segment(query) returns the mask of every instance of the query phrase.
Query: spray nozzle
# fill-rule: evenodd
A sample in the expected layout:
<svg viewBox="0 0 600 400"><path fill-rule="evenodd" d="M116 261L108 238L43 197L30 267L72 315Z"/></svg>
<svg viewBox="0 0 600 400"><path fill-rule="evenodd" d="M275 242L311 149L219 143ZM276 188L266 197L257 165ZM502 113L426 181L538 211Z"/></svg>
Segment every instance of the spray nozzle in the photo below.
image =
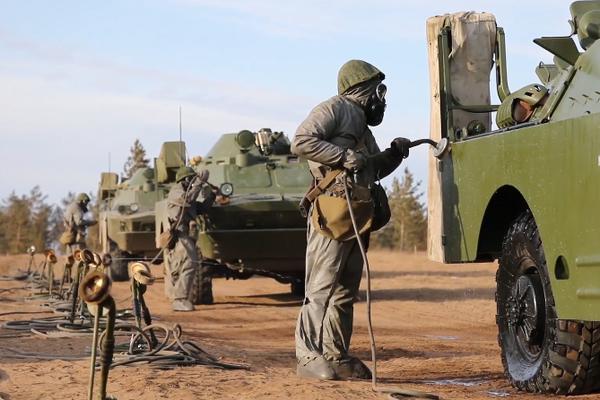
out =
<svg viewBox="0 0 600 400"><path fill-rule="evenodd" d="M411 142L409 146L410 148L418 146L424 144L428 144L435 148L433 153L434 157L440 159L448 151L450 143L447 138L443 138L438 142L431 139L422 139L416 140Z"/></svg>

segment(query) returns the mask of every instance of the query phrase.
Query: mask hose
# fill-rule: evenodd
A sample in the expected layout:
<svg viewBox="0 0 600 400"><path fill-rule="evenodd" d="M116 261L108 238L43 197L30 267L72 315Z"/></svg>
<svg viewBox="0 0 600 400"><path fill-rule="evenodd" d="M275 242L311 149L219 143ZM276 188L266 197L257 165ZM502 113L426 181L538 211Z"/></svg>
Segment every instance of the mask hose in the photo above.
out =
<svg viewBox="0 0 600 400"><path fill-rule="evenodd" d="M404 389L397 387L379 387L377 384L377 362L375 341L372 324L371 301L371 284L370 267L363 242L358 229L353 209L352 210L350 190L348 183L349 175L347 174L343 180L345 187L345 195L353 228L359 247L363 261L363 268L365 272L367 283L366 297L367 307L367 320L371 354L372 368L372 375L371 386L373 391L380 393L384 393L388 394L390 399L397 399L403 397L439 400L439 396L424 392L414 390Z"/></svg>

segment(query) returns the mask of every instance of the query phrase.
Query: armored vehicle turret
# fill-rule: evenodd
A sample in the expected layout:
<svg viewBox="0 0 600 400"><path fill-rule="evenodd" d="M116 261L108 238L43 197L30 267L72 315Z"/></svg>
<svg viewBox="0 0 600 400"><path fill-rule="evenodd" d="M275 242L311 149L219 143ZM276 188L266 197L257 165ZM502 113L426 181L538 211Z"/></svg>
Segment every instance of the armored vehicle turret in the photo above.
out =
<svg viewBox="0 0 600 400"><path fill-rule="evenodd" d="M569 36L537 38L533 41L550 52L554 59L552 64L541 64L536 68L540 80L514 92L509 91L504 46L504 33L491 14L463 13L431 18L428 23L431 87L431 139L448 138L451 148L440 161L431 160L429 191L429 251L432 258L446 263L498 261L496 294L498 336L505 375L519 390L557 394L578 394L600 389L600 210L598 206L600 189L600 1L575 1L571 6L571 31ZM495 64L499 105L490 103L490 70ZM497 128L492 124L495 110Z"/></svg>
<svg viewBox="0 0 600 400"><path fill-rule="evenodd" d="M113 260L111 268L112 277L116 280L124 280L128 279L127 265L129 261L144 260L152 259L158 253L154 244L155 226L155 203L165 198L171 185L175 180L175 175L177 168L184 164L185 154L185 143L178 142L165 142L162 146L159 157L154 160L154 168L141 168L136 170L130 178L119 183L117 173L102 173L98 197L100 207L99 222L101 251L112 254Z"/></svg>
<svg viewBox="0 0 600 400"><path fill-rule="evenodd" d="M198 238L198 247L203 260L196 286L197 292L195 298L197 304L212 302L211 277L222 276L245 279L253 275L269 276L283 283L291 283L292 292L304 294L304 262L306 242L306 221L300 214L298 205L312 179L305 161L290 153L290 142L282 132L273 132L269 129L262 129L255 133L246 130L221 136L203 159L191 160L196 171L208 170L210 174L209 180L220 192L222 200L215 203L208 214L201 221ZM168 227L164 201L157 205L157 236Z"/></svg>

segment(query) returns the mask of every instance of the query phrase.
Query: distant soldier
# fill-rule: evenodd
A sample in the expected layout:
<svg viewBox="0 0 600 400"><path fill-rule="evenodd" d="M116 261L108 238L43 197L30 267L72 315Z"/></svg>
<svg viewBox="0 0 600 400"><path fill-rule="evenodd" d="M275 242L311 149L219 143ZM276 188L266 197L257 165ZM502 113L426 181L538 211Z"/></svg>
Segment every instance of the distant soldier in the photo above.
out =
<svg viewBox="0 0 600 400"><path fill-rule="evenodd" d="M194 311L194 306L190 300L196 268L200 268L196 246L197 234L197 225L196 220L198 216L207 212L215 200L215 194L212 189L207 183L208 177L208 171L202 171L199 175L190 167L182 167L177 171L176 178L177 184L172 187L167 198L167 211L173 242L165 251L165 255L171 287L172 307L174 311Z"/></svg>
<svg viewBox="0 0 600 400"><path fill-rule="evenodd" d="M90 201L90 197L84 193L79 193L75 199L67 208L63 218L65 230L60 240L67 248L68 254L71 255L77 249L82 249L86 247L87 228L98 223L94 220L86 220L85 215L88 211L88 205Z"/></svg>

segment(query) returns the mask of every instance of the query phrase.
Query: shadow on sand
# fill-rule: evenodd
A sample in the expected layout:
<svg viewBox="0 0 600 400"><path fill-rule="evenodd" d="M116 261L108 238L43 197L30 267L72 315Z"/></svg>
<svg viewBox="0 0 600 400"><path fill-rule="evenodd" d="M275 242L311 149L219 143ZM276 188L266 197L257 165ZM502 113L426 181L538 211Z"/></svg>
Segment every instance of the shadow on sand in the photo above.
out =
<svg viewBox="0 0 600 400"><path fill-rule="evenodd" d="M395 288L393 289L382 289L372 290L371 299L379 301L394 300L416 301L427 302L461 301L472 300L494 300L495 288L464 288L450 289L428 288L411 288L407 289ZM359 294L361 300L365 300L366 296L365 291L361 290Z"/></svg>

